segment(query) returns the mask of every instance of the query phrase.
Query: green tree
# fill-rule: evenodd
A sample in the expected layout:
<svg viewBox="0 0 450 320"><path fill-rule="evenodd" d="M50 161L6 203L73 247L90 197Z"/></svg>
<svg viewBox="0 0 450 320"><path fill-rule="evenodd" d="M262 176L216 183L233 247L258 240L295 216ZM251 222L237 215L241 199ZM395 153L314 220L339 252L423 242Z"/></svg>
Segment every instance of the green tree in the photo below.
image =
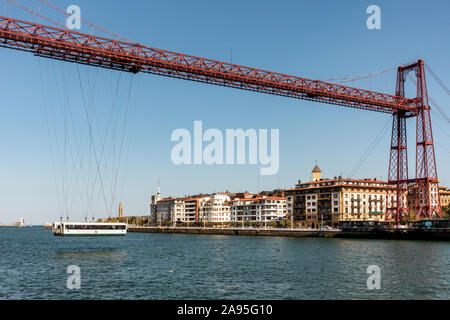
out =
<svg viewBox="0 0 450 320"><path fill-rule="evenodd" d="M450 218L450 204L444 207L442 207L442 211L444 219L445 218Z"/></svg>

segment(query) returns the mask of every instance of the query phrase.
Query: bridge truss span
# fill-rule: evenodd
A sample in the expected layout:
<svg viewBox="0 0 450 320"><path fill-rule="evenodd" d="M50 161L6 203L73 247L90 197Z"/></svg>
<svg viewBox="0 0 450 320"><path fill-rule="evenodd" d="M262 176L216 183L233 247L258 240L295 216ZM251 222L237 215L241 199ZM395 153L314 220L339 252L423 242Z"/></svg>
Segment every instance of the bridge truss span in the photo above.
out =
<svg viewBox="0 0 450 320"><path fill-rule="evenodd" d="M264 93L390 114L393 116L393 123L388 178L389 184L395 186L397 199L387 210L386 218L398 222L410 214L406 199L408 192L414 192L415 196L414 210L417 218L432 218L442 216L439 201L439 192L430 114L423 60L397 68L397 86L395 95L370 91L318 80L314 80L193 56L145 46L140 44L110 39L0 16L0 46L32 53L37 56L110 69L135 73L141 72ZM408 173L405 119L410 117L416 117L416 179L408 179ZM417 80L417 95L414 99L405 97L405 75L410 72L415 72Z"/></svg>

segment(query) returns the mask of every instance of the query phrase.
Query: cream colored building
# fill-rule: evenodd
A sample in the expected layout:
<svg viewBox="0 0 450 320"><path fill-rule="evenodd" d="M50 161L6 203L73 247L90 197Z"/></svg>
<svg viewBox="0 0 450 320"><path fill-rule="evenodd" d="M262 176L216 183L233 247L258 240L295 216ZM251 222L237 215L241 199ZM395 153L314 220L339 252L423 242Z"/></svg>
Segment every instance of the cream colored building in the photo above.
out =
<svg viewBox="0 0 450 320"><path fill-rule="evenodd" d="M450 188L444 187L445 186L441 186L439 187L440 193L440 200L441 206L442 208L446 207L450 205Z"/></svg>
<svg viewBox="0 0 450 320"><path fill-rule="evenodd" d="M320 170L317 164L312 173L313 180L305 183L299 182L294 189L285 190L288 220L292 218L298 226L316 228L322 225L337 227L341 221L385 221L386 207L394 207L396 204L396 194L393 188L389 186L386 182L375 179L346 179L339 177L332 179L324 179L318 174Z"/></svg>

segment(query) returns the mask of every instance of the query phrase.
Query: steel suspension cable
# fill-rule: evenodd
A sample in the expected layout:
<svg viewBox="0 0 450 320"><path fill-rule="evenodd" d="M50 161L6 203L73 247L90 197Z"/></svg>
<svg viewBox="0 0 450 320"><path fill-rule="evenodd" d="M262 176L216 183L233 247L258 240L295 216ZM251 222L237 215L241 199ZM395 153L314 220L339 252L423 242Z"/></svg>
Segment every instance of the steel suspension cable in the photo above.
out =
<svg viewBox="0 0 450 320"><path fill-rule="evenodd" d="M48 96L44 94L44 96L43 94L44 100L46 119L47 132L48 136L51 156L53 176L54 176L54 180L56 192L56 196L60 214L62 214L63 211L62 206L62 202L58 186L57 179L57 175L55 167L55 162L54 147L51 136L50 121L49 122L50 116L49 111L48 109L50 105L50 102L46 102L44 98ZM44 89L44 83L48 82L44 81L43 74L40 61L39 63L38 61L40 74L42 92L43 92L47 91ZM62 219L62 215L61 217L61 221Z"/></svg>
<svg viewBox="0 0 450 320"><path fill-rule="evenodd" d="M450 123L450 118L442 108L434 101L430 95L428 95L428 99L431 105L440 113L442 118L449 123ZM409 77L410 81L415 82L413 77L409 74L408 75L408 79Z"/></svg>
<svg viewBox="0 0 450 320"><path fill-rule="evenodd" d="M92 126L92 122L90 118L89 117L89 113L86 105L86 101L82 83L78 65L77 66L77 72L81 90L82 91L83 101L85 112L86 117L88 125L90 139L90 143L91 143L97 168L97 172L96 176L99 177L101 188L106 210L108 211L108 206L104 189L102 176L100 170L100 166L96 150L95 143L93 135Z"/></svg>
<svg viewBox="0 0 450 320"><path fill-rule="evenodd" d="M450 94L450 90L445 84L437 75L427 63L425 63L425 66L430 73L433 77L444 90L449 96Z"/></svg>
<svg viewBox="0 0 450 320"><path fill-rule="evenodd" d="M336 78L320 80L323 81L327 81L335 83L343 83L355 81L364 79L381 74L397 69L396 68L392 68L388 69L363 75L360 75L349 77Z"/></svg>
<svg viewBox="0 0 450 320"><path fill-rule="evenodd" d="M338 78L334 78L321 80L322 81L327 81L335 83L342 83L360 80L364 79L381 74L391 71L395 70L399 67L395 67L387 69L386 69L379 71L361 75L351 76ZM414 62L415 61L411 61L409 62L402 65L408 65Z"/></svg>
<svg viewBox="0 0 450 320"><path fill-rule="evenodd" d="M30 13L48 21L53 24L56 25L61 28L65 28L65 26L64 25L37 12L13 0L6 0L8 1L12 4Z"/></svg>
<svg viewBox="0 0 450 320"><path fill-rule="evenodd" d="M378 134L369 146L368 148L363 155L350 172L349 174L349 178L352 178L365 162L370 155L378 144L388 131L389 124L391 123L391 119L389 119L385 125Z"/></svg>
<svg viewBox="0 0 450 320"><path fill-rule="evenodd" d="M92 28L94 28L100 31L108 34L114 37L125 41L128 42L134 43L134 41L132 41L124 37L110 31L104 28L94 24L82 18L81 19L82 22L88 25ZM69 15L66 11L52 3L48 1L44 0L38 0L38 1L43 3L52 8L58 11L66 16L70 16Z"/></svg>
<svg viewBox="0 0 450 320"><path fill-rule="evenodd" d="M125 118L123 122L122 133L120 144L118 157L118 161L116 171L114 178L113 187L112 194L113 192L113 197L112 202L114 202L115 198L114 196L117 188L117 184L118 180L119 170L121 162L123 146L124 145L125 131L127 125L128 119L129 108L130 102L131 92L133 81L133 77L134 76L130 75L130 82L128 90L127 104L126 105ZM110 213L110 219L111 217L111 211Z"/></svg>

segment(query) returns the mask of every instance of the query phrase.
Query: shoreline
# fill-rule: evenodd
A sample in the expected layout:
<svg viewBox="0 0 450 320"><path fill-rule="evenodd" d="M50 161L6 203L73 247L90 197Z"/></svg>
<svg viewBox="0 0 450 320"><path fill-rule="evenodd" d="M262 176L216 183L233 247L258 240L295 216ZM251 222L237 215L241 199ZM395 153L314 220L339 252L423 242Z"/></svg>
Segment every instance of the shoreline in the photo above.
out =
<svg viewBox="0 0 450 320"><path fill-rule="evenodd" d="M128 232L141 233L163 233L186 234L192 234L241 236L273 236L296 237L334 238L372 239L397 240L423 240L446 241L450 241L450 230L446 229L396 229L374 230L319 230L297 229L280 229L273 228L269 229L259 228L213 228L191 227L142 227L132 226L128 228Z"/></svg>

